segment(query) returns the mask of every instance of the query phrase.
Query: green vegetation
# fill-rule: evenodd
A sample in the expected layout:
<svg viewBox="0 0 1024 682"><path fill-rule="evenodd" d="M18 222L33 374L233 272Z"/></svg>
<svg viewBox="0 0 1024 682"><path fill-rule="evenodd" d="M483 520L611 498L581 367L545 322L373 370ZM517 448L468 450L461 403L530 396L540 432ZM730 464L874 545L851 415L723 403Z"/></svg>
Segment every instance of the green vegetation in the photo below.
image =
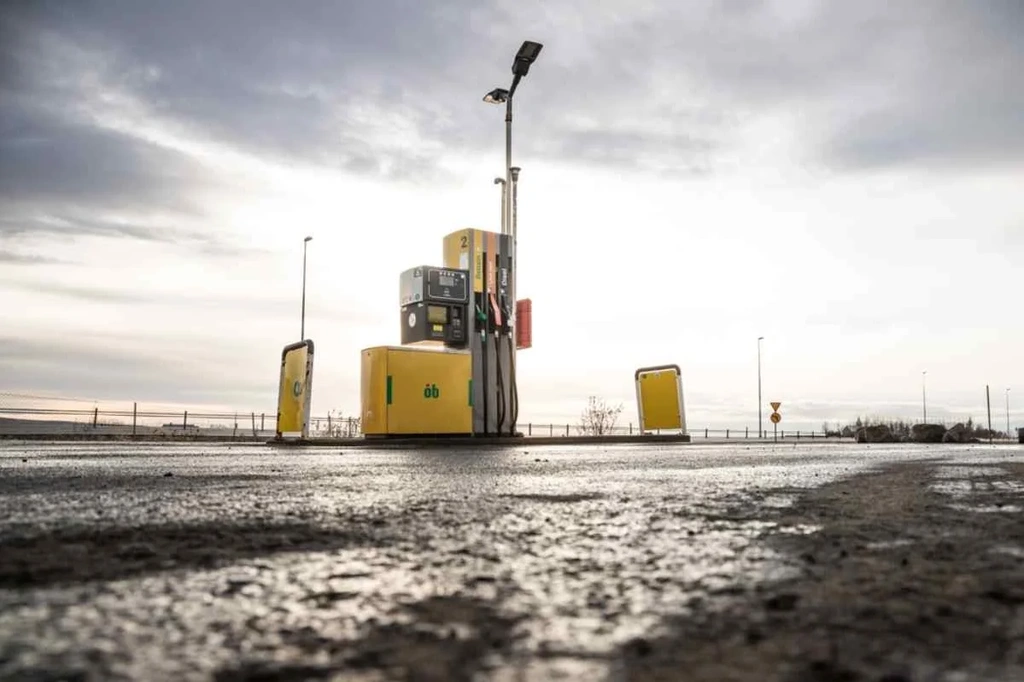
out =
<svg viewBox="0 0 1024 682"><path fill-rule="evenodd" d="M822 431L829 437L853 437L860 428L872 426L887 426L892 434L899 438L909 437L914 424L919 422L910 422L900 419L896 420L870 416L866 417L858 416L855 421L842 425L838 422L831 423L825 422L822 426ZM994 429L990 431L975 423L970 416L964 424L967 436L979 439L998 438L1009 438L1010 436L1001 431Z"/></svg>

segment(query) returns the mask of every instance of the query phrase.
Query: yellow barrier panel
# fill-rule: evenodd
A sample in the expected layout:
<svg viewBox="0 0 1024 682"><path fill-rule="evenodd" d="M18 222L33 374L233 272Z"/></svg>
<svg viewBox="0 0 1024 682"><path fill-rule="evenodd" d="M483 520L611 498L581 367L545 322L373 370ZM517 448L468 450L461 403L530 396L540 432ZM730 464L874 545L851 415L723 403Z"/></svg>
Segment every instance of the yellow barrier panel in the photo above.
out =
<svg viewBox="0 0 1024 682"><path fill-rule="evenodd" d="M641 433L664 430L678 430L682 433L686 433L686 425L681 376L681 371L677 364L640 368L635 373L635 379L639 421Z"/></svg>
<svg viewBox="0 0 1024 682"><path fill-rule="evenodd" d="M279 440L286 434L299 434L302 439L308 438L311 398L314 346L311 339L287 345L282 352L279 388L276 435Z"/></svg>

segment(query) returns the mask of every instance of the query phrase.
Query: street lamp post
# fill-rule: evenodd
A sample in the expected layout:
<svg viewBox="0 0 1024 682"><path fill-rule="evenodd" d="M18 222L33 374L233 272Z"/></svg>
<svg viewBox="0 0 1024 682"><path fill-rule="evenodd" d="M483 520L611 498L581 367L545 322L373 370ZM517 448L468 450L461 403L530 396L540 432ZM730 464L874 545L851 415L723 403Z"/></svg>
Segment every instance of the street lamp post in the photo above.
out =
<svg viewBox="0 0 1024 682"><path fill-rule="evenodd" d="M543 45L539 43L525 40L516 55L512 66L513 78L511 85L508 89L496 88L485 95L484 102L498 104L502 103L506 104L505 125L505 150L506 154L504 191L506 196L504 218L504 233L511 233L511 222L509 218L510 203L507 198L511 186L512 148L513 97L521 79L527 75L532 64L541 52Z"/></svg>
<svg viewBox="0 0 1024 682"><path fill-rule="evenodd" d="M513 97L521 79L528 75L530 67L539 55L543 47L541 43L525 40L515 56L512 66L513 78L509 89L495 88L484 96L483 100L488 103L505 104L505 176L502 185L502 234L511 236L512 261L514 265L510 285L511 313L510 317L511 327L515 329L518 321L516 313L518 256L517 249L517 227L513 218L512 187L518 175L518 169L512 169L512 141ZM518 395L515 379L516 345L514 341L510 341L510 360L511 390L513 395ZM514 408L510 429L514 431L518 408Z"/></svg>
<svg viewBox="0 0 1024 682"><path fill-rule="evenodd" d="M517 236L510 216L511 208L510 192L512 184L512 141L513 97L521 79L527 75L530 67L540 53L543 45L533 41L524 41L516 55L512 67L513 79L509 89L495 88L484 96L483 100L488 103L498 104L502 103L506 104L505 125L505 176L503 187L502 234L511 234L513 247L513 262L518 263L516 250ZM515 301L515 273L513 273L512 292Z"/></svg>
<svg viewBox="0 0 1024 682"><path fill-rule="evenodd" d="M761 335L757 340L757 347L758 351L757 356L758 361L757 365L758 369L758 423L759 427L758 432L758 438L760 439L763 433L762 418L762 391L761 368L761 342L765 339Z"/></svg>
<svg viewBox="0 0 1024 682"><path fill-rule="evenodd" d="M923 419L923 423L927 423L927 417L926 394L926 378L927 371L922 371L922 397Z"/></svg>
<svg viewBox="0 0 1024 682"><path fill-rule="evenodd" d="M311 235L304 238L303 245L303 263L302 286L301 313L301 322L300 341L305 341L305 336L304 330L305 320L306 294L307 253L307 248L308 244L312 239Z"/></svg>

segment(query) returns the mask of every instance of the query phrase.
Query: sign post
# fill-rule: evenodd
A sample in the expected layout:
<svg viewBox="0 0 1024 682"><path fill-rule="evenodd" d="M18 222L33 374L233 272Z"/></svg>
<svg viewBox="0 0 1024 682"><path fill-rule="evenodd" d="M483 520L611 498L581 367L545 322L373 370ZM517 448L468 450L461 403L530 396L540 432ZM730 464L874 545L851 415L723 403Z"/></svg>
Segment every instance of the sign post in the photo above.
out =
<svg viewBox="0 0 1024 682"><path fill-rule="evenodd" d="M770 405L773 411L770 416L770 420L773 425L773 442L777 443L778 433L778 424L781 420L781 416L778 411L781 405L781 402L771 402Z"/></svg>

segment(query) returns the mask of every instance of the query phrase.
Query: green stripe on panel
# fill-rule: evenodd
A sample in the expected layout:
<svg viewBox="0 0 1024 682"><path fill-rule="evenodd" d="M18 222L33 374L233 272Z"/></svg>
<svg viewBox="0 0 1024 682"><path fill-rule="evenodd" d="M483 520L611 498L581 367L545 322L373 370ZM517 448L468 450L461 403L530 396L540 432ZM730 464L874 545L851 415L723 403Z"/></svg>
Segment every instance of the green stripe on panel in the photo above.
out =
<svg viewBox="0 0 1024 682"><path fill-rule="evenodd" d="M386 380L386 404L391 406L393 394L392 377L391 375L387 375Z"/></svg>

